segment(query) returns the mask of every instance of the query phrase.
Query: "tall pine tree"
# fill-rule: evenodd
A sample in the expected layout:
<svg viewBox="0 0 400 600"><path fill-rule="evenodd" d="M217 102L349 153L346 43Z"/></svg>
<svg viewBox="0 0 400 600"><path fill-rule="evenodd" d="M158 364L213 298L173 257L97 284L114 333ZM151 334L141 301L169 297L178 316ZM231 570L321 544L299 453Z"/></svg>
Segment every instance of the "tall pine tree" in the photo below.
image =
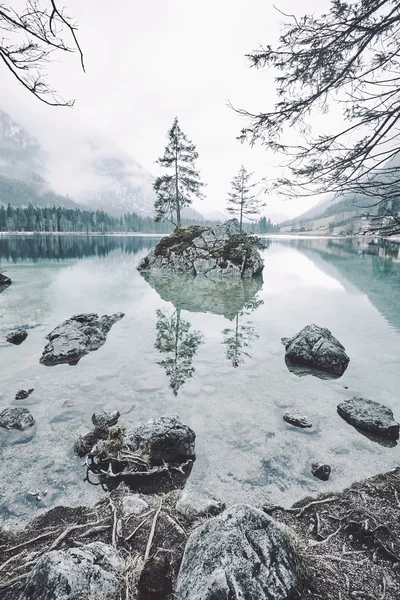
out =
<svg viewBox="0 0 400 600"><path fill-rule="evenodd" d="M157 164L169 171L155 180L153 187L157 196L155 203L155 221L168 220L179 227L181 223L181 209L192 204L194 197L202 198L201 188L205 184L201 182L199 173L195 168L195 162L198 157L195 145L188 139L179 126L178 120L176 117L168 134L168 143L162 157L158 159Z"/></svg>
<svg viewBox="0 0 400 600"><path fill-rule="evenodd" d="M257 184L250 182L253 174L248 172L243 165L242 165L237 175L233 178L227 200L228 204L226 209L228 213L239 216L240 229L242 232L243 221L243 217L250 215L256 216L265 205L265 204L254 191Z"/></svg>

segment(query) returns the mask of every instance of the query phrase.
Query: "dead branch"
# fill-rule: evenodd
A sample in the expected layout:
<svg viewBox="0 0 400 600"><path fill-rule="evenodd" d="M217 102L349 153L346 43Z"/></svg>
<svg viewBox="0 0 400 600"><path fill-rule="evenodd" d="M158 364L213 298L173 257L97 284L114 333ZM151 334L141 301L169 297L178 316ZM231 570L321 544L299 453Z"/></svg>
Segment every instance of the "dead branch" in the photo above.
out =
<svg viewBox="0 0 400 600"><path fill-rule="evenodd" d="M150 553L151 547L153 540L157 522L158 517L160 513L162 506L162 501L161 499L160 504L160 505L158 509L155 514L149 536L147 544L145 553L144 558L145 561L148 560Z"/></svg>

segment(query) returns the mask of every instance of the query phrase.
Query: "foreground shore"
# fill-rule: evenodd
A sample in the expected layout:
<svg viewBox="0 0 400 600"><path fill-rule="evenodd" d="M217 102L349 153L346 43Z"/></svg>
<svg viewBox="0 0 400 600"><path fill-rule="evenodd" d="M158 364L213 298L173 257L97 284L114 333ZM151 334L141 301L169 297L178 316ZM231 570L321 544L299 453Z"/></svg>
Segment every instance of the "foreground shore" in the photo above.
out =
<svg viewBox="0 0 400 600"><path fill-rule="evenodd" d="M353 485L341 493L306 498L289 509L273 506L259 507L282 527L290 542L296 561L302 583L302 597L311 600L344 600L348 598L394 600L400 598L400 468ZM121 486L93 507L57 507L35 519L22 531L15 533L3 528L1 532L0 561L0 599L5 600L16 598L23 592L27 576L41 556L50 550L62 550L79 547L92 542L103 542L117 549L123 559L123 567L118 571L119 587L115 599L126 598L142 600L146 598L172 599L185 545L192 531L207 519L191 523L176 511L175 507L180 491L142 496L149 508L139 515L124 516L124 498L131 493L125 486Z"/></svg>

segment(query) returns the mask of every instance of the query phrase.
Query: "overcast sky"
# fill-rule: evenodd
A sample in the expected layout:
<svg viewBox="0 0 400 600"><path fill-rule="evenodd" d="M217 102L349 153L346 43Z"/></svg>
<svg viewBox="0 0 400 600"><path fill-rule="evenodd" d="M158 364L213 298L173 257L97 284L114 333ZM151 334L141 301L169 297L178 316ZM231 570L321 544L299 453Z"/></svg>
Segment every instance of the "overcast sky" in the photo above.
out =
<svg viewBox="0 0 400 600"><path fill-rule="evenodd" d="M242 163L259 178L277 176L276 157L270 156L260 147L252 149L235 140L244 122L226 105L229 100L233 105L252 111L265 110L274 104L273 78L266 73L249 68L245 55L261 45L272 44L276 41L283 16L273 8L273 0L115 0L64 0L67 14L79 22L79 38L85 54L86 74L81 72L78 56L59 54L49 70L52 85L65 99L76 98L75 108L53 108L43 105L14 81L4 67L0 66L1 93L0 106L38 138L52 157L50 178L57 191L73 194L84 182L82 170L88 139L101 139L105 145L128 153L152 173L158 173L154 162L163 151L167 131L174 117L178 116L183 130L197 146L202 177L208 185L203 210L223 210L230 181ZM266 213L294 216L309 208L316 200L282 201L276 197L268 197ZM323 12L328 0L274 0L282 11L300 16L306 12Z"/></svg>

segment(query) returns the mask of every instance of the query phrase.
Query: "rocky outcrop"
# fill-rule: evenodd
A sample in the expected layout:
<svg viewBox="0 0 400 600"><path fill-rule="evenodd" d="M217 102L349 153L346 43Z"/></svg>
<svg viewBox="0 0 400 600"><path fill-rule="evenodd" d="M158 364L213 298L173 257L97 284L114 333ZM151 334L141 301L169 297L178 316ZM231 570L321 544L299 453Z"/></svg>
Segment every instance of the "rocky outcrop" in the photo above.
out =
<svg viewBox="0 0 400 600"><path fill-rule="evenodd" d="M216 498L208 492L196 486L190 486L184 488L176 505L176 511L188 520L186 521L193 522L201 518L206 518L220 514L226 507L224 502Z"/></svg>
<svg viewBox="0 0 400 600"><path fill-rule="evenodd" d="M282 341L286 350L285 359L290 362L303 365L337 375L342 375L346 369L350 360L346 353L344 348L328 329L312 324L302 329L298 334L291 338L283 338Z"/></svg>
<svg viewBox="0 0 400 600"><path fill-rule="evenodd" d="M0 273L0 287L3 287L8 286L12 284L12 280L6 276L4 274Z"/></svg>
<svg viewBox="0 0 400 600"><path fill-rule="evenodd" d="M303 416L296 412L292 412L286 411L283 416L283 420L289 424L299 428L311 428L312 424L305 415Z"/></svg>
<svg viewBox="0 0 400 600"><path fill-rule="evenodd" d="M104 315L99 318L97 314L84 314L76 315L65 321L46 336L49 342L45 347L41 358L40 363L46 366L52 366L60 364L65 364L76 365L82 357L93 351L97 350L105 343L107 335L114 324L124 317L124 313L117 313L110 316Z"/></svg>
<svg viewBox="0 0 400 600"><path fill-rule="evenodd" d="M14 345L20 345L27 338L28 334L28 332L24 329L19 329L10 333L6 336L6 340L10 343Z"/></svg>
<svg viewBox="0 0 400 600"><path fill-rule="evenodd" d="M191 428L181 422L178 417L162 417L151 420L135 429L127 434L127 445L134 452L139 451L149 457L149 460L152 465L161 465L165 463L182 463L194 458L195 454L195 433Z"/></svg>
<svg viewBox="0 0 400 600"><path fill-rule="evenodd" d="M182 227L178 228L169 236L162 239L138 265L138 271L145 272L171 274L204 275L213 278L229 277L238 278L244 277L248 278L261 274L264 264L258 249L258 239L240 231L237 219L232 219L213 228L200 226Z"/></svg>
<svg viewBox="0 0 400 600"><path fill-rule="evenodd" d="M378 436L396 440L399 438L399 424L394 420L393 413L389 408L372 400L354 397L344 401L338 405L337 410L340 416L353 426L361 430L374 434Z"/></svg>
<svg viewBox="0 0 400 600"><path fill-rule="evenodd" d="M193 532L187 543L177 582L177 600L245 599L250 600L290 600L300 596L300 582L296 571L294 557L286 535L274 520L263 512L248 505L243 504L231 507L219 516L212 518Z"/></svg>
<svg viewBox="0 0 400 600"><path fill-rule="evenodd" d="M14 429L24 431L35 425L35 421L33 417L27 408L8 408L0 412L0 427L7 429Z"/></svg>
<svg viewBox="0 0 400 600"><path fill-rule="evenodd" d="M110 546L101 542L94 542L83 546L63 551L59 550L49 551L39 559L28 578L21 600L76 600L80 598L102 600L108 600L115 597L118 585L117 571L122 567L122 562L116 550Z"/></svg>

